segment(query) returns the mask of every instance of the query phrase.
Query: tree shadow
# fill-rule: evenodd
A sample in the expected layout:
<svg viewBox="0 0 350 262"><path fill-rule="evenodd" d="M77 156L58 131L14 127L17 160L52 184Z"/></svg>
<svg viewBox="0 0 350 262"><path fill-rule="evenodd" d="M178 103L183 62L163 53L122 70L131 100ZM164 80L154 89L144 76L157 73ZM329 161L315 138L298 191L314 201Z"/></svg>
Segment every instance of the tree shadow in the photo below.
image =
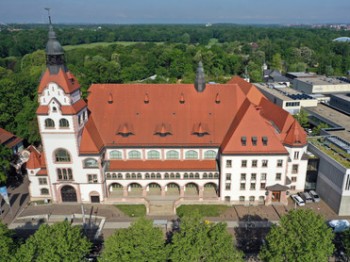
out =
<svg viewBox="0 0 350 262"><path fill-rule="evenodd" d="M26 221L22 226L18 227L17 227L13 230L14 234L14 240L17 242L23 243L24 241L36 232L41 225L45 223L45 219L38 219L38 220L33 218L32 221Z"/></svg>
<svg viewBox="0 0 350 262"><path fill-rule="evenodd" d="M29 194L27 193L23 194L22 193L20 200L19 206L22 206Z"/></svg>
<svg viewBox="0 0 350 262"><path fill-rule="evenodd" d="M234 228L235 235L237 248L244 252L247 255L258 254L264 242L266 236L270 229L271 223L268 219L260 217L259 215L244 215L243 217L239 217L238 226Z"/></svg>
<svg viewBox="0 0 350 262"><path fill-rule="evenodd" d="M10 205L12 206L16 201L19 196L19 193L15 193L17 194L12 194L10 198Z"/></svg>

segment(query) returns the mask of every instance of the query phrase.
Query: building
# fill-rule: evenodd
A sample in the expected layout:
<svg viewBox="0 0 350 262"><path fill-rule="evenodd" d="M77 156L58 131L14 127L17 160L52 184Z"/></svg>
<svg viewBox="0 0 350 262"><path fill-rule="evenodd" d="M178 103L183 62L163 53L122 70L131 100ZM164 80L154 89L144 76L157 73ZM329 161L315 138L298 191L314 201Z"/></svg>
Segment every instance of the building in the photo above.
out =
<svg viewBox="0 0 350 262"><path fill-rule="evenodd" d="M254 85L262 92L264 96L277 105L283 109L294 115L300 112L301 108L310 107L316 107L318 103L318 100L306 94L304 94L294 89L285 87L276 87L272 84L263 84L259 83Z"/></svg>
<svg viewBox="0 0 350 262"><path fill-rule="evenodd" d="M194 84L93 84L89 89L87 103L82 99L78 81L65 65L63 51L50 24L49 38L46 48L47 68L41 79L38 89L39 106L37 112L43 152L32 152L27 165L32 200L47 199L55 203L68 202L100 202L104 203L127 202L136 202L155 197L168 199L225 201L229 203L287 203L287 193L304 190L307 161L304 156L306 151L306 134L297 122L290 114L267 100L256 87L236 76L226 84L206 84L201 63L198 68Z"/></svg>
<svg viewBox="0 0 350 262"><path fill-rule="evenodd" d="M350 114L350 93L348 94L339 94L331 95L330 98L329 104L333 107L347 114Z"/></svg>
<svg viewBox="0 0 350 262"><path fill-rule="evenodd" d="M316 93L320 94L324 94L345 93L350 92L350 85L349 81L345 78L341 77L337 78L322 76L316 76L318 77L301 78L297 78L293 79L293 88L307 94L314 94Z"/></svg>
<svg viewBox="0 0 350 262"><path fill-rule="evenodd" d="M15 154L16 154L22 151L23 149L23 140L20 138L9 132L4 129L0 128L0 144L7 147L7 148L11 149L12 153Z"/></svg>

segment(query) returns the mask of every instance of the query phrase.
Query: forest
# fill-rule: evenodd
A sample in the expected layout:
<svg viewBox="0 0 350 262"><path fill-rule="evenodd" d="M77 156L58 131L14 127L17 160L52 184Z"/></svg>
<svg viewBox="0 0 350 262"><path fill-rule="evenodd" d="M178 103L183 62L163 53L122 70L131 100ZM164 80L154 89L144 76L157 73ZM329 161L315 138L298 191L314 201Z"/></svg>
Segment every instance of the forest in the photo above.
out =
<svg viewBox="0 0 350 262"><path fill-rule="evenodd" d="M350 69L350 43L333 42L333 39L342 36L350 36L350 31L337 30L326 28L268 26L251 26L224 24L220 24L207 27L202 25L54 25L58 39L65 49L65 57L68 68L78 79L82 87L83 95L87 97L87 90L91 83L128 83L132 82L175 83L193 83L195 76L195 71L199 61L203 62L207 81L225 83L231 76L248 74L252 82L262 82L262 66L265 62L270 69L276 69L282 72L293 71L308 71L331 76L345 76ZM29 143L40 143L35 114L37 106L37 87L42 73L45 69L45 49L48 27L44 25L12 25L0 28L0 126L25 139Z"/></svg>

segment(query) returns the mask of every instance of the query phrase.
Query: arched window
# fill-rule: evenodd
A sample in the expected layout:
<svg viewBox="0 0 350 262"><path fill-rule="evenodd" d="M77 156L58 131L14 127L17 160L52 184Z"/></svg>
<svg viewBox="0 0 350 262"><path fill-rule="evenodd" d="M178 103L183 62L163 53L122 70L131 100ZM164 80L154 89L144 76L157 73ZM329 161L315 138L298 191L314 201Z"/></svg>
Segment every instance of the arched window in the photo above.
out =
<svg viewBox="0 0 350 262"><path fill-rule="evenodd" d="M188 159L198 159L198 153L196 151L192 150L188 151L187 151L185 155L185 158Z"/></svg>
<svg viewBox="0 0 350 262"><path fill-rule="evenodd" d="M54 128L55 126L55 124L53 120L49 118L47 119L45 119L45 128Z"/></svg>
<svg viewBox="0 0 350 262"><path fill-rule="evenodd" d="M122 159L122 152L117 150L114 150L110 152L109 155L110 159Z"/></svg>
<svg viewBox="0 0 350 262"><path fill-rule="evenodd" d="M49 195L49 190L47 188L43 188L40 190L41 194L42 195Z"/></svg>
<svg viewBox="0 0 350 262"><path fill-rule="evenodd" d="M98 168L98 162L97 160L92 158L87 158L89 159L85 159L84 162L84 168Z"/></svg>
<svg viewBox="0 0 350 262"><path fill-rule="evenodd" d="M62 127L65 128L69 127L69 123L67 119L63 118L59 120L59 125L62 129Z"/></svg>
<svg viewBox="0 0 350 262"><path fill-rule="evenodd" d="M159 152L155 150L152 150L147 153L147 158L150 159L160 159L160 154Z"/></svg>
<svg viewBox="0 0 350 262"><path fill-rule="evenodd" d="M128 153L129 159L141 159L141 153L139 151L133 150Z"/></svg>
<svg viewBox="0 0 350 262"><path fill-rule="evenodd" d="M169 151L166 153L166 158L169 159L179 159L179 153L177 151L173 150Z"/></svg>
<svg viewBox="0 0 350 262"><path fill-rule="evenodd" d="M215 159L216 157L216 152L213 150L209 150L204 153L204 158L207 159Z"/></svg>
<svg viewBox="0 0 350 262"><path fill-rule="evenodd" d="M63 149L59 149L55 151L55 161L58 162L70 162L71 160L70 156L67 150Z"/></svg>

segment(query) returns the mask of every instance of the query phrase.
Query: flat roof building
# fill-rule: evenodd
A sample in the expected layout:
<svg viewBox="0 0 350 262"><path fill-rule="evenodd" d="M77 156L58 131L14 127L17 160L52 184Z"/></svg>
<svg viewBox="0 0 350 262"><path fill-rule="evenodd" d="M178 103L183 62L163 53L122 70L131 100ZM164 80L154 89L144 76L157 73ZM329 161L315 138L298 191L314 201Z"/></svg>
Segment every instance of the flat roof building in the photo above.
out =
<svg viewBox="0 0 350 262"><path fill-rule="evenodd" d="M293 88L307 94L313 94L317 93L326 94L341 93L345 93L350 92L350 85L349 81L346 81L345 78L337 78L322 76L316 76L318 77L300 78L295 78L293 81Z"/></svg>

